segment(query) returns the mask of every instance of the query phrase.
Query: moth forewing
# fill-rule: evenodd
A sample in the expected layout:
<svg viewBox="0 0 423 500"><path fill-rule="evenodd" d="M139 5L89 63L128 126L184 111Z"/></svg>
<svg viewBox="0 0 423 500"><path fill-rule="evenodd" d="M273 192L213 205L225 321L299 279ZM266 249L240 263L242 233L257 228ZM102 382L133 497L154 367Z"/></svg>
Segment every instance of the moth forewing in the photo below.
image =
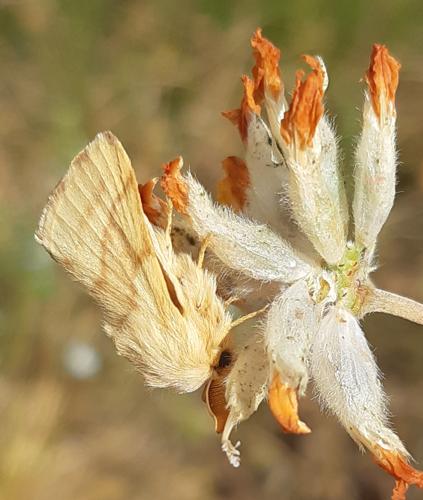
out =
<svg viewBox="0 0 423 500"><path fill-rule="evenodd" d="M86 286L88 290L102 305L112 303L111 310L127 309L132 302L131 295L133 276L137 264L142 257L154 253L150 240L142 238L141 229L133 220L142 216L139 199L134 192L136 181L128 157L117 139L110 133L103 133L73 160L67 173L54 190L43 212L35 237L65 269Z"/></svg>
<svg viewBox="0 0 423 500"><path fill-rule="evenodd" d="M209 378L222 341L230 327L230 319L216 293L216 285L213 278L197 267L189 257L176 256L168 245L161 230L152 228L142 209L136 178L129 159L120 142L109 131L98 135L72 162L68 172L51 195L42 215L35 238L75 279L83 284L103 309L106 333L111 336L119 353L125 355L145 377L148 384L157 387L173 387L181 392L195 390ZM195 302L195 292L201 290L209 309Z"/></svg>

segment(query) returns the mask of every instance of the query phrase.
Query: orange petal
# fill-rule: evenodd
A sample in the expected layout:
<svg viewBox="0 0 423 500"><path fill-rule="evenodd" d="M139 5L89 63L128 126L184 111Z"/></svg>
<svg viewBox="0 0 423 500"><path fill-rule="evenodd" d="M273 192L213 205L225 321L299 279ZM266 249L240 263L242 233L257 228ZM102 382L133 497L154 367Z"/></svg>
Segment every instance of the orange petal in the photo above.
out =
<svg viewBox="0 0 423 500"><path fill-rule="evenodd" d="M238 212L241 212L245 206L247 201L246 191L250 185L249 173L245 162L241 159L235 156L231 156L222 161L222 165L226 174L225 178L220 181L217 186L217 200L223 204L229 206Z"/></svg>
<svg viewBox="0 0 423 500"><path fill-rule="evenodd" d="M406 496L406 493L409 487L409 485L402 480L398 480L395 482L395 486L392 495L391 500L405 500Z"/></svg>
<svg viewBox="0 0 423 500"><path fill-rule="evenodd" d="M303 422L299 419L298 412L298 407L297 392L282 382L278 373L276 373L269 388L268 397L268 402L271 412L282 428L284 432L295 434L307 434L311 432L311 429Z"/></svg>
<svg viewBox="0 0 423 500"><path fill-rule="evenodd" d="M164 171L160 184L165 193L171 200L176 210L182 214L187 214L188 198L188 188L183 178L180 173L183 163L182 157L179 157L163 165Z"/></svg>
<svg viewBox="0 0 423 500"><path fill-rule="evenodd" d="M395 96L398 85L400 64L389 52L385 45L374 44L372 50L369 67L365 75L371 96L373 109L378 117L380 117L381 111L381 107L388 101L395 104Z"/></svg>
<svg viewBox="0 0 423 500"><path fill-rule="evenodd" d="M151 223L157 226L164 228L166 224L167 210L167 205L163 200L154 194L154 188L158 180L156 177L143 184L139 184L138 188L141 198L142 205L144 212Z"/></svg>
<svg viewBox="0 0 423 500"><path fill-rule="evenodd" d="M240 109L231 110L231 111L222 112L222 115L229 119L234 124L238 127L242 139L245 143L248 135L248 127L251 114L254 113L259 115L261 111L261 107L255 101L254 97L255 85L254 81L249 78L244 74L241 79L244 87L244 93Z"/></svg>
<svg viewBox="0 0 423 500"><path fill-rule="evenodd" d="M396 484L393 493L392 500L401 500L405 499L405 494L409 485L415 485L420 488L423 488L423 472L415 469L407 461L407 459L397 452L389 451L377 445L373 445L372 449L376 463L396 479Z"/></svg>
<svg viewBox="0 0 423 500"><path fill-rule="evenodd" d="M324 74L319 62L316 58L306 55L302 57L312 69L303 82L304 72L300 70L296 72L296 83L289 109L285 114L281 124L281 134L287 144L290 144L292 140L298 140L300 149L304 149L312 143L316 128L323 114L324 109L323 104L323 93Z"/></svg>
<svg viewBox="0 0 423 500"><path fill-rule="evenodd" d="M258 28L251 39L251 45L253 49L253 55L255 59L255 65L252 70L255 85L254 98L257 104L262 104L265 94L266 88L270 91L275 100L279 99L282 89L281 76L279 66L280 54L280 50L274 46L271 42L262 36L261 28Z"/></svg>

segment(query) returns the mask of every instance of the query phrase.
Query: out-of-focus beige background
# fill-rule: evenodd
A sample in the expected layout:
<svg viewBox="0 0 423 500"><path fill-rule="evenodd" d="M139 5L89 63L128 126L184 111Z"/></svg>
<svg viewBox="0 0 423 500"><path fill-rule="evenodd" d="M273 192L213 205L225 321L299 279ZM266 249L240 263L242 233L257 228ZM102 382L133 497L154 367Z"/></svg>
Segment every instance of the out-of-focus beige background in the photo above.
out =
<svg viewBox="0 0 423 500"><path fill-rule="evenodd" d="M283 75L290 89L301 52L320 53L325 57L332 81L326 102L341 134L347 168L351 169L351 152L359 127L362 86L359 82L367 65L372 42L386 42L403 65L398 95L400 164L397 203L381 235L376 282L385 288L423 300L423 10L420 0L282 1L263 2L218 0L181 1L151 0L0 0L0 498L6 500L119 500L158 499L205 500L231 499L338 500L376 500L389 498L392 480L362 455L333 418L321 414L312 396L302 402L301 415L314 431L308 437L283 436L264 405L236 434L242 442L243 462L239 471L228 466L199 394L179 396L163 391L149 392L125 360L116 357L112 344L101 332L99 314L92 302L33 241L33 232L47 195L65 171L71 158L100 130L110 129L121 139L133 160L140 182L159 173L161 163L181 153L210 190L220 175L220 162L225 156L242 152L236 131L219 113L238 105L241 93L239 75L252 67L249 38L256 25L283 50ZM384 374L395 426L417 460L423 465L423 328L398 319L377 315L365 320L365 328ZM422 491L410 491L409 499L423 498Z"/></svg>

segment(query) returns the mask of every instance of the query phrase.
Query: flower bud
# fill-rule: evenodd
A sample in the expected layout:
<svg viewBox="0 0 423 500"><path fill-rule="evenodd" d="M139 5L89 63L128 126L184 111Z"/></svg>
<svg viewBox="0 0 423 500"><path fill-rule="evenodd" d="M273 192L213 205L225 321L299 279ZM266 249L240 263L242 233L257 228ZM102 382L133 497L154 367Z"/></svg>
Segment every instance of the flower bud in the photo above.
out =
<svg viewBox="0 0 423 500"><path fill-rule="evenodd" d="M337 164L337 141L333 130L324 114L323 100L324 90L327 85L327 75L322 59L304 55L304 59L313 69L304 80L304 72L298 70L295 88L290 106L281 123L280 132L282 138L283 150L290 172L288 192L294 217L315 248L328 264L336 264L342 258L346 245L348 218L347 202L343 183Z"/></svg>
<svg viewBox="0 0 423 500"><path fill-rule="evenodd" d="M370 65L366 75L368 90L365 94L362 131L356 151L355 190L353 204L353 210L355 225L355 237L358 244L369 249L371 254L375 246L377 237L390 212L394 201L395 191L397 154L396 149L396 125L395 94L398 83L398 76L400 65L389 53L385 46L374 44L371 56Z"/></svg>

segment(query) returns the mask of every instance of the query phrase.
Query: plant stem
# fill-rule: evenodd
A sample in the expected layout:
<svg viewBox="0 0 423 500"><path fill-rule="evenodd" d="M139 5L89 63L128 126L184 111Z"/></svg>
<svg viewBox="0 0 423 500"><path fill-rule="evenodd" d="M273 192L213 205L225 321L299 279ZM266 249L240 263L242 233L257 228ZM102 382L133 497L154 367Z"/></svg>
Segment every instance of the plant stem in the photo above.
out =
<svg viewBox="0 0 423 500"><path fill-rule="evenodd" d="M364 311L365 313L377 312L381 312L403 318L418 324L423 324L423 304L408 298L380 289L374 288L369 294L366 299L366 303Z"/></svg>

